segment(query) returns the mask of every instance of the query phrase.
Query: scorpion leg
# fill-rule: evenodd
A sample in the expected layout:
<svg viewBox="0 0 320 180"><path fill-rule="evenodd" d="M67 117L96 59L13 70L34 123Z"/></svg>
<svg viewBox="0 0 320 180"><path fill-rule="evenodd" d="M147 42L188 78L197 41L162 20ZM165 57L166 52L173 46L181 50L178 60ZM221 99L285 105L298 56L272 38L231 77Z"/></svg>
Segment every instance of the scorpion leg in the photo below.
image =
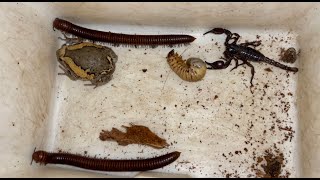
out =
<svg viewBox="0 0 320 180"><path fill-rule="evenodd" d="M230 72L237 68L238 67L245 64L243 61L240 65L238 62L238 59L236 58L234 59L236 63L235 67L230 70Z"/></svg>
<svg viewBox="0 0 320 180"><path fill-rule="evenodd" d="M240 46L248 47L249 46L257 47L261 45L261 40L259 41L255 41L243 43L240 44Z"/></svg>
<svg viewBox="0 0 320 180"><path fill-rule="evenodd" d="M251 83L251 87L253 87L253 83L252 83L255 72L254 67L252 64L247 61L244 61L244 63L248 65L250 68L251 66L251 76L252 74L250 82Z"/></svg>
<svg viewBox="0 0 320 180"><path fill-rule="evenodd" d="M241 60L236 58L235 57L236 65L236 66L230 70L230 72L238 67L242 65L243 65L247 64L243 62L240 64L238 64L238 60Z"/></svg>
<svg viewBox="0 0 320 180"><path fill-rule="evenodd" d="M239 66L238 59L234 58L234 59L236 63L235 67L230 70L230 72L235 69Z"/></svg>

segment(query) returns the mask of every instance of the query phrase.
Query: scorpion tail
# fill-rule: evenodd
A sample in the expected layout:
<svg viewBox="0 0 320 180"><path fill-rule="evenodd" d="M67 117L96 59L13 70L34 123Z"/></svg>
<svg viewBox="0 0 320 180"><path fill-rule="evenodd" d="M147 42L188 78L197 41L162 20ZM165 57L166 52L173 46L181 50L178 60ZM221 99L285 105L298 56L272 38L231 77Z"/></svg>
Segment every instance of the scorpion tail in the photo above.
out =
<svg viewBox="0 0 320 180"><path fill-rule="evenodd" d="M294 72L298 72L298 68L294 67L290 67L280 63L276 61L266 57L264 58L264 62L265 62L272 65L285 70Z"/></svg>

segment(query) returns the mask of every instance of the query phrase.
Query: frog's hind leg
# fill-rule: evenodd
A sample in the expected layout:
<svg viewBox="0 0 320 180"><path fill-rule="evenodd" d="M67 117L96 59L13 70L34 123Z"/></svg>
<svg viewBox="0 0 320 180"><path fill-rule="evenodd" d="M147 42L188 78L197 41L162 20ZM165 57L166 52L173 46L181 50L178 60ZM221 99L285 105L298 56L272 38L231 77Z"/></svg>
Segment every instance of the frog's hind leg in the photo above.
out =
<svg viewBox="0 0 320 180"><path fill-rule="evenodd" d="M68 70L67 70L61 66L59 64L59 67L65 72L63 73L58 73L58 75L65 75L69 77L70 79L74 81L77 80L77 77L72 73Z"/></svg>
<svg viewBox="0 0 320 180"><path fill-rule="evenodd" d="M101 85L94 79L90 81L92 83L90 84L84 84L84 86L94 86L93 90L94 89L96 88Z"/></svg>
<svg viewBox="0 0 320 180"><path fill-rule="evenodd" d="M64 73L58 73L58 75L64 75L68 76L71 80L76 81L78 79L80 78L76 75L76 74L69 70L65 68L66 66L66 64L62 63L64 62L59 61L61 65L59 65L59 68L63 70Z"/></svg>
<svg viewBox="0 0 320 180"><path fill-rule="evenodd" d="M94 89L98 87L99 86L105 85L106 84L112 79L112 75L105 75L105 73L104 73L97 75L92 81L91 79L91 84L85 84L85 86L95 86Z"/></svg>

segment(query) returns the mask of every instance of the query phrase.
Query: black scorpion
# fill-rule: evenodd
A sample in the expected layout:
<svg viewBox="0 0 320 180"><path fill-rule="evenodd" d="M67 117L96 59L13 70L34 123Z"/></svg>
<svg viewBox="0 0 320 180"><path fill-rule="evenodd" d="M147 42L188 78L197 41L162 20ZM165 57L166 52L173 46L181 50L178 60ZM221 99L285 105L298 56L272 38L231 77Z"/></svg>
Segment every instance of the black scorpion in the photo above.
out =
<svg viewBox="0 0 320 180"><path fill-rule="evenodd" d="M236 64L234 68L231 69L231 71L242 65L248 65L251 69L251 81L250 79L251 86L253 86L252 82L255 72L253 65L247 61L262 62L264 62L280 68L288 71L297 72L299 68L293 67L289 67L269 58L264 56L264 55L257 50L253 49L261 44L261 41L255 41L238 44L237 43L237 42L240 37L240 35L236 33L231 33L229 30L221 28L215 28L203 34L205 35L209 33L219 34L223 34L223 33L227 35L224 45L225 45L226 49L223 54L225 56L220 58L226 61L219 60L212 63L211 63L206 62L206 64L210 66L206 69L223 69L227 68L230 64L232 60L235 60ZM243 63L239 64L238 60L241 60L242 62ZM234 40L230 43L229 42L230 40ZM253 48L249 47L250 46L255 47Z"/></svg>

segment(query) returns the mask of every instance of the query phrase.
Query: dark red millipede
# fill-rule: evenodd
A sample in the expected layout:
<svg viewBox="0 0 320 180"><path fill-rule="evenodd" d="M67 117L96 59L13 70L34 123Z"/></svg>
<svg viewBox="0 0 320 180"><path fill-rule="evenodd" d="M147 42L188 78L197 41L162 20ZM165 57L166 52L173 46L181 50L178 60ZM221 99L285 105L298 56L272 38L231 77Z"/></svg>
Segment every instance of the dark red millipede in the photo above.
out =
<svg viewBox="0 0 320 180"><path fill-rule="evenodd" d="M180 156L180 152L176 151L160 156L152 158L147 159L129 160L116 160L102 159L83 156L75 154L65 153L52 153L44 151L37 151L33 153L32 158L36 163L45 164L43 165L50 164L60 164L69 165L77 167L91 170L104 171L144 171L156 169L161 168L172 163Z"/></svg>
<svg viewBox="0 0 320 180"><path fill-rule="evenodd" d="M138 45L156 46L161 45L168 45L170 46L178 44L187 44L193 42L196 38L192 36L188 35L177 35L173 34L167 35L137 35L121 34L117 33L100 31L86 28L79 26L65 20L58 18L56 18L53 23L53 27L60 30L74 35L83 38L91 40L96 41L111 43L117 44Z"/></svg>

